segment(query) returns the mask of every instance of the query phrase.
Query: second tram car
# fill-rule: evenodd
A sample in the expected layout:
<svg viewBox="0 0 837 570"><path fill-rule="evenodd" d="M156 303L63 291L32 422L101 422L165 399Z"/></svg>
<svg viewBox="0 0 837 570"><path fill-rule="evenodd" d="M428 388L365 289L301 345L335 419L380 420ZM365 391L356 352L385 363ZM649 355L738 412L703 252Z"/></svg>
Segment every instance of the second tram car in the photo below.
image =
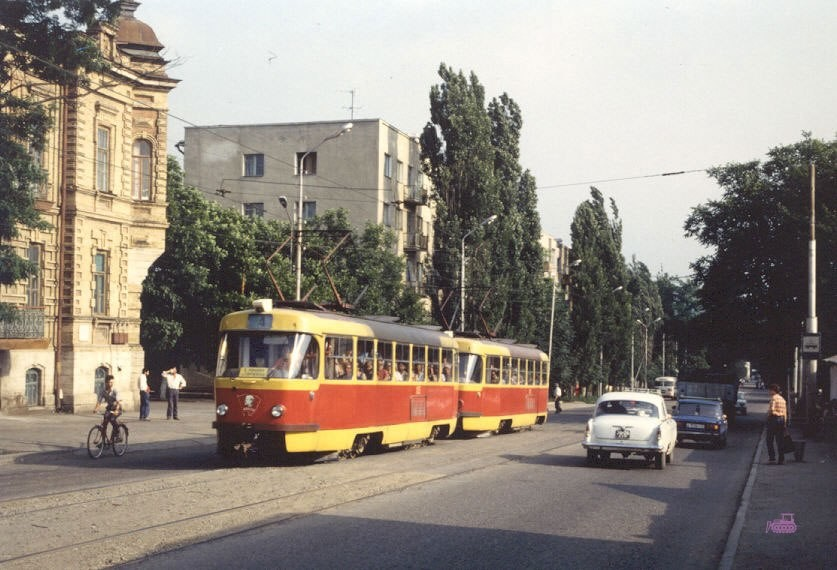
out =
<svg viewBox="0 0 837 570"><path fill-rule="evenodd" d="M534 347L475 338L457 337L457 344L459 355L459 429L465 432L497 431L506 432L520 428L543 424L547 416L549 362L546 354Z"/></svg>

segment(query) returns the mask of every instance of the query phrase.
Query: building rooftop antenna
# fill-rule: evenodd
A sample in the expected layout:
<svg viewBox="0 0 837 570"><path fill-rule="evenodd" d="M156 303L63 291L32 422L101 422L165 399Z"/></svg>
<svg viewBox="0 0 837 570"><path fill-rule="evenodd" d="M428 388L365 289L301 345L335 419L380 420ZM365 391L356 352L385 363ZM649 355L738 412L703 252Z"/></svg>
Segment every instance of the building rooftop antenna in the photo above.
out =
<svg viewBox="0 0 837 570"><path fill-rule="evenodd" d="M356 90L352 89L343 92L350 93L351 97L351 103L349 107L342 107L345 109L350 109L350 119L354 121L354 114L355 110L363 109L363 107L355 106L355 98Z"/></svg>

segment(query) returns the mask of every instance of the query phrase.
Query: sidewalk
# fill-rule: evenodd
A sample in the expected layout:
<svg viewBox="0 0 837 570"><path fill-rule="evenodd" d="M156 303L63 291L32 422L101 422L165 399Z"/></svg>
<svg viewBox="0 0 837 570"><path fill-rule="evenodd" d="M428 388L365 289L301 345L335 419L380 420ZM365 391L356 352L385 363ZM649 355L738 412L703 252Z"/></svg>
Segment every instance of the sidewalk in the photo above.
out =
<svg viewBox="0 0 837 570"><path fill-rule="evenodd" d="M806 440L803 461L798 463L792 453L785 455L785 465L772 465L767 463L763 433L753 462L738 514L729 538L720 569L834 568L837 563L837 455L837 442ZM796 442L802 438L792 430Z"/></svg>
<svg viewBox="0 0 837 570"><path fill-rule="evenodd" d="M27 454L86 450L86 438L91 427L101 421L101 414L56 414L49 411L40 411L22 415L0 415L0 466L17 461ZM180 400L179 407L179 420L165 420L166 402L152 399L150 421L139 421L137 411L126 412L121 419L129 428L129 447L140 448L146 446L162 448L193 444L196 439L214 439L215 433L211 426L214 416L214 403L211 399L199 400Z"/></svg>

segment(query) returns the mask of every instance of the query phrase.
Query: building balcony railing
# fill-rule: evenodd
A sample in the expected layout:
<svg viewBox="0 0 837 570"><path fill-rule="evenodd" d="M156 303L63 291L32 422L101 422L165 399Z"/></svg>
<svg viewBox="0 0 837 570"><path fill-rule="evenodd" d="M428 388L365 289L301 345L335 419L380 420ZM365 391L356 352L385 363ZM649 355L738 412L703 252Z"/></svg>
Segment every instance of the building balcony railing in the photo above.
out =
<svg viewBox="0 0 837 570"><path fill-rule="evenodd" d="M427 251L428 247L428 236L417 232L407 232L405 237L404 248L405 251Z"/></svg>
<svg viewBox="0 0 837 570"><path fill-rule="evenodd" d="M404 200L405 204L420 205L426 205L428 202L428 191L422 187L416 186L406 186L405 191Z"/></svg>
<svg viewBox="0 0 837 570"><path fill-rule="evenodd" d="M37 339L44 338L45 322L44 308L27 307L15 309L16 317L8 320L0 320L0 338L5 339Z"/></svg>

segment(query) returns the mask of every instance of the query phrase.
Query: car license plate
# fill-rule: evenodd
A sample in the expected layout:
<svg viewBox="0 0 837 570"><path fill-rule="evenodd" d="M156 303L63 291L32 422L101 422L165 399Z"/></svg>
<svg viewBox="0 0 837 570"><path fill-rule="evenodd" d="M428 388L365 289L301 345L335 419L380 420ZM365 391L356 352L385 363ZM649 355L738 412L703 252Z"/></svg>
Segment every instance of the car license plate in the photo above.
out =
<svg viewBox="0 0 837 570"><path fill-rule="evenodd" d="M703 424L695 423L686 423L686 428L691 429L703 429Z"/></svg>

